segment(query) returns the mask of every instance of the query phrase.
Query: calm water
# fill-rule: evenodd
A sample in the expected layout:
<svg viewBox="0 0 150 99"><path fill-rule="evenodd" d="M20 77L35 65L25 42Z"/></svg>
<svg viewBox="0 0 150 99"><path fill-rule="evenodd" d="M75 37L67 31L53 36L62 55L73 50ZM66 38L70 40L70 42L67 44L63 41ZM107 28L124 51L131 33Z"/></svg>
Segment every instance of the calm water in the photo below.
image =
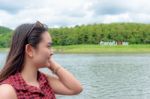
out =
<svg viewBox="0 0 150 99"><path fill-rule="evenodd" d="M55 56L54 54L55 61L56 60L64 67L70 71L75 75L78 80L80 80L83 85L84 89L82 93L78 95L74 96L65 96L57 95L57 99L150 99L150 54L57 54ZM0 68L4 63L4 61L6 57L6 53L1 52L0 55ZM49 72L47 69L42 69L42 71Z"/></svg>

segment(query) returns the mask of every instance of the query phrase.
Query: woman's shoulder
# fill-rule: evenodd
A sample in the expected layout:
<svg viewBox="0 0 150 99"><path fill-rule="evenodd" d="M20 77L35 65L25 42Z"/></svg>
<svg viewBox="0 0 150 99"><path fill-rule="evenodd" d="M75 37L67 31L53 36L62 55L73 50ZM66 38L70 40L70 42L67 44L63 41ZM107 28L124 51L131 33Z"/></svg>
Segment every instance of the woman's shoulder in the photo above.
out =
<svg viewBox="0 0 150 99"><path fill-rule="evenodd" d="M16 92L15 94L15 89L9 84L1 84L0 87L0 97L3 99L17 99Z"/></svg>

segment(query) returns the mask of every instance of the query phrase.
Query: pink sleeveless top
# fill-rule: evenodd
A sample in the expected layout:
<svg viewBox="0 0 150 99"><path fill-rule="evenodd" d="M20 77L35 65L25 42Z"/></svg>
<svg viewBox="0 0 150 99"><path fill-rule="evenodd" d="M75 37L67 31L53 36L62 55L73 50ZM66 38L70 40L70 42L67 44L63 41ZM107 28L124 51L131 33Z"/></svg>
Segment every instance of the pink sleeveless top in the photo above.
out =
<svg viewBox="0 0 150 99"><path fill-rule="evenodd" d="M12 75L5 80L0 83L1 84L9 84L15 89L17 97L19 98L17 99L56 99L55 94L51 87L48 83L48 81L46 77L43 73L39 72L38 71L38 76L39 86L40 84L39 88L32 86L31 86L27 84L26 83L22 77L20 73L16 73L15 75Z"/></svg>

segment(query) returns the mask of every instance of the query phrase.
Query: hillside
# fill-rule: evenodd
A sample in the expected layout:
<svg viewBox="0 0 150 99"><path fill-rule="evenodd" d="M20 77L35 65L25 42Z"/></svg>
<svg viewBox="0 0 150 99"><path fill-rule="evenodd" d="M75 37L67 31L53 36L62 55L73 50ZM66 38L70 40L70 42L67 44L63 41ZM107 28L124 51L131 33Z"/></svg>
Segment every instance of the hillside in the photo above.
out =
<svg viewBox="0 0 150 99"><path fill-rule="evenodd" d="M12 29L6 27L0 26L0 34L8 33L12 32Z"/></svg>

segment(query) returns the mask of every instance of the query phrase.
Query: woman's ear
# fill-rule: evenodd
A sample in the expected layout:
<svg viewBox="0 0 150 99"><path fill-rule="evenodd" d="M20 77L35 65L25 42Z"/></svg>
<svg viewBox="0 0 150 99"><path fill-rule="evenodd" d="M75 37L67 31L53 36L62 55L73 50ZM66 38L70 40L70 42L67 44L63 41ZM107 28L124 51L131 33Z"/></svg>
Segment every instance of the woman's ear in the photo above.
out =
<svg viewBox="0 0 150 99"><path fill-rule="evenodd" d="M25 48L25 52L28 56L32 58L33 56L33 48L30 44L26 44Z"/></svg>

